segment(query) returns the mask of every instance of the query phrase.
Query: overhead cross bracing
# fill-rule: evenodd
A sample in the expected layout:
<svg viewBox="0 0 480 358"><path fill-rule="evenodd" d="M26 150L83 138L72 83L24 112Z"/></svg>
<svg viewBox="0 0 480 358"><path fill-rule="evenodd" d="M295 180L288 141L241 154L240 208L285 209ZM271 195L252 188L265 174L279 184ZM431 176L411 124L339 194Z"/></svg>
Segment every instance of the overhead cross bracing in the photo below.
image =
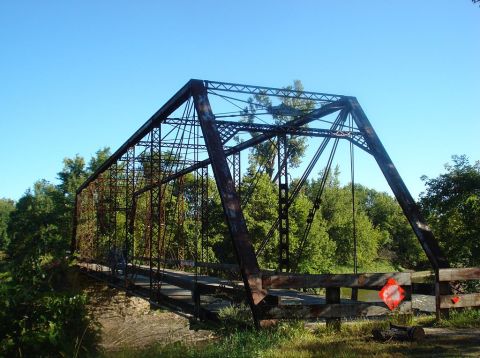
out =
<svg viewBox="0 0 480 358"><path fill-rule="evenodd" d="M77 191L73 248L83 260L112 268L113 273L122 272L126 286L138 273L138 267L148 267L149 288L152 295L162 287L161 272L172 262L196 262L189 269L197 274L201 263L237 265L247 300L257 323L261 320L262 305L267 301L269 290L264 284L265 268L280 273L294 272L301 258L304 244L308 238L309 226L320 204L321 191L307 220L303 241L294 253L290 245L289 209L320 158L328 157L326 169L331 165L337 143L343 140L374 157L417 236L433 268L437 270L448 265L434 237L356 98L348 96L191 79L110 157ZM266 236L261 241L251 236L243 212L256 188L256 177L266 171L277 184L278 214ZM292 181L289 172L290 159L294 156L292 142L306 137L311 138L310 144L316 151L298 181ZM246 154L266 150L264 158L248 168L243 168L243 172L252 171L250 183L242 183L242 166ZM259 259L267 246L276 245L277 267L260 267ZM212 242L213 230L215 235L225 235L230 243L229 252L220 253ZM213 214L222 215L229 229L223 234L209 224ZM212 213L215 197L221 202L221 213ZM219 262L223 257L234 262Z"/></svg>

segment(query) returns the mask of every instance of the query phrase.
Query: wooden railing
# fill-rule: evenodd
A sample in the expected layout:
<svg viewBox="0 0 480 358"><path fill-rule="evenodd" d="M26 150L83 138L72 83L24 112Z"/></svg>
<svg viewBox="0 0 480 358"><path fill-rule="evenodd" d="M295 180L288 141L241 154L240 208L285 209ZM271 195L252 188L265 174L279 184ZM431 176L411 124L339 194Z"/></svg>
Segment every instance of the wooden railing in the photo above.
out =
<svg viewBox="0 0 480 358"><path fill-rule="evenodd" d="M275 273L271 271L262 271L262 288L269 293L262 303L258 305L257 314L263 322L282 319L311 319L322 318L334 327L340 327L341 318L367 317L387 315L391 312L385 303L381 302L379 297L378 302L367 302L359 300L342 300L340 296L341 288L372 290L380 290L392 278L404 291L405 298L394 311L400 314L412 312L412 290L422 286L432 294L435 293L437 318L448 314L449 309L473 307L480 307L480 293L459 293L451 290L451 283L473 280L480 281L480 268L458 268L440 269L436 274L432 271L352 274L303 274ZM191 291L196 311L200 309L200 296L221 293L230 297L235 297L234 301L246 299L242 282L204 276L197 276L192 273L168 270L151 271L148 265L129 265L128 271L132 274L138 274L147 277L151 274L155 281L159 281ZM239 267L234 264L204 263L189 261L168 261L169 264L194 267L204 267L215 270L237 272ZM304 292L307 289L325 289L325 298ZM88 260L84 264L87 268L95 270L91 265L99 265Z"/></svg>
<svg viewBox="0 0 480 358"><path fill-rule="evenodd" d="M433 271L412 272L412 283L425 291L431 291L435 296L437 319L443 316L447 316L450 309L474 307L480 307L480 293L462 293L456 292L453 283L472 280L480 281L480 267L472 267L470 268L454 268L440 269L438 272L438 279Z"/></svg>
<svg viewBox="0 0 480 358"><path fill-rule="evenodd" d="M463 294L459 293L449 294L443 294L438 290L436 290L437 306L437 310L473 307L480 307L480 293L473 293ZM438 283L475 280L480 281L480 267L474 267L470 268L458 268L440 269L438 275Z"/></svg>
<svg viewBox="0 0 480 358"><path fill-rule="evenodd" d="M265 305L261 308L263 319L325 318L327 323L339 328L340 318L378 316L387 314L391 312L384 302L341 301L339 292L342 287L355 289L380 290L392 277L405 291L405 300L397 307L396 312L406 313L411 311L411 273L395 273L349 274L330 274L308 275L289 274L263 275L262 283L264 289L291 289L314 288L324 288L326 292L325 303L321 304L304 302L298 305L294 304L283 305L280 301L278 305L272 306Z"/></svg>

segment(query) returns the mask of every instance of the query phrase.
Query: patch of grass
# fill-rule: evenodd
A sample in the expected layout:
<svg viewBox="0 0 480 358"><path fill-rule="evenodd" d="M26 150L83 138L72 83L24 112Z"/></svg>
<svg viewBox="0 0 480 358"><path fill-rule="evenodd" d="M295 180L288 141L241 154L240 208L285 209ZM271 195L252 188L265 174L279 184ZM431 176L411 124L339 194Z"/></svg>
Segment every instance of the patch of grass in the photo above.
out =
<svg viewBox="0 0 480 358"><path fill-rule="evenodd" d="M426 327L432 327L455 328L480 328L480 309L467 309L461 310L450 310L450 317L447 319L443 319L437 322L435 315L426 315L418 316L414 317L411 324Z"/></svg>
<svg viewBox="0 0 480 358"><path fill-rule="evenodd" d="M367 266L358 266L358 272L363 273L395 272L399 270L393 266L390 262L383 260L379 259L372 262ZM353 273L353 268L350 266L343 266L339 265L332 268L332 273L349 274Z"/></svg>
<svg viewBox="0 0 480 358"><path fill-rule="evenodd" d="M442 319L434 325L441 327L462 328L480 328L480 309L465 309L463 310L451 310L449 319Z"/></svg>
<svg viewBox="0 0 480 358"><path fill-rule="evenodd" d="M164 346L160 345L156 345L148 347L142 350L125 350L121 352L113 352L104 354L107 357L122 357L126 358L133 357L214 357L222 358L227 357L235 358L246 357L257 357L262 356L274 347L294 340L298 337L308 331L301 325L282 324L274 328L257 331L253 329L241 330L235 330L206 343L202 342L196 344L176 343Z"/></svg>
<svg viewBox="0 0 480 358"><path fill-rule="evenodd" d="M233 332L237 330L242 329L253 328L253 323L251 311L249 307L242 303L237 305L231 305L221 309L219 312L219 317L221 324L221 331L226 332Z"/></svg>

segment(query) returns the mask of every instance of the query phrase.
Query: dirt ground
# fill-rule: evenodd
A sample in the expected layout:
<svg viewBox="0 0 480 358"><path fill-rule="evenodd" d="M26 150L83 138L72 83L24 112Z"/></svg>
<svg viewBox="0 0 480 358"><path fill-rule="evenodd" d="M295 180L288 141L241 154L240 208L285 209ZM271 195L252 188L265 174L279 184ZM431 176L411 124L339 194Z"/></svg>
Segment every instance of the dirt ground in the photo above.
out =
<svg viewBox="0 0 480 358"><path fill-rule="evenodd" d="M437 347L437 357L480 357L480 329L476 328L436 328L424 328L426 336L425 337L425 343L433 345Z"/></svg>
<svg viewBox="0 0 480 358"><path fill-rule="evenodd" d="M187 317L163 309L151 309L149 302L142 298L128 295L124 291L110 287L104 283L94 281L90 279L86 287L90 299L88 309L100 326L101 330L101 348L107 351L115 351L124 348L141 348L155 343L166 344L176 342L192 343L212 339L213 335L211 331L190 329L190 323Z"/></svg>

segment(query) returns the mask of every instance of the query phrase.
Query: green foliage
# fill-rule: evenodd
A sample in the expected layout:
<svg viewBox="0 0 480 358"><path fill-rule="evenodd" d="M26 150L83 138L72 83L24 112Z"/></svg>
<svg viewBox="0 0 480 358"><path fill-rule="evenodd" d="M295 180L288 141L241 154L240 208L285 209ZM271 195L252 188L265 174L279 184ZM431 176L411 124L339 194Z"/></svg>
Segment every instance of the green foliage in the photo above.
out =
<svg viewBox="0 0 480 358"><path fill-rule="evenodd" d="M326 230L330 239L335 243L335 261L337 265L349 265L353 267L354 236L352 199L350 186L341 187L338 182L338 168L333 175L324 191L319 213L326 224ZM356 225L355 233L357 241L357 258L359 266L368 267L378 256L378 248L382 238L382 232L374 227L367 214L358 203L358 197L356 197L355 225ZM320 184L320 180L311 182L308 192L313 193L319 190Z"/></svg>
<svg viewBox="0 0 480 358"><path fill-rule="evenodd" d="M57 257L61 257L65 252L67 243L61 233L62 230L60 226L64 213L63 208L58 204L63 202L62 194L55 186L45 181L40 181L34 184L33 192L29 191L17 202L15 211L12 211L9 226L9 234L11 241L8 247L8 253L15 268L14 273L20 281L34 284L37 279L38 268L43 257L48 254Z"/></svg>
<svg viewBox="0 0 480 358"><path fill-rule="evenodd" d="M466 156L452 156L453 163L445 166L446 172L433 179L423 177L427 187L427 191L421 194L421 204L434 233L437 237L450 262L456 266L480 266L480 161L472 165Z"/></svg>
<svg viewBox="0 0 480 358"><path fill-rule="evenodd" d="M305 243L301 252L301 256L295 255L294 260L298 257L299 261L294 263L298 268L299 272L309 273L330 272L335 265L335 254L337 246L336 242L329 236L327 229L328 224L321 215L316 215L313 220L312 226L310 230L308 238ZM300 247L304 235L309 209L312 205L306 196L301 192L290 208L291 230L292 230L290 243L292 252L297 253Z"/></svg>
<svg viewBox="0 0 480 358"><path fill-rule="evenodd" d="M254 190L247 204L244 209L244 213L247 224L254 246L258 247L265 239L278 214L277 201L278 190L275 185L270 180L269 176L265 174L254 177L246 177L243 184L246 188L250 186L252 181L256 181ZM260 265L267 268L275 268L277 260L278 252L276 248L277 244L278 238L274 237L268 244L263 254L260 258Z"/></svg>
<svg viewBox="0 0 480 358"><path fill-rule="evenodd" d="M77 154L74 158L65 158L63 161L64 166L62 170L58 173L58 178L60 181L58 188L71 202L73 202L75 193L77 189L83 182L86 178L85 165L85 160Z"/></svg>
<svg viewBox="0 0 480 358"><path fill-rule="evenodd" d="M15 208L15 204L13 200L8 199L4 198L0 198L0 250L5 249L9 242L9 239L7 231L9 220L10 214Z"/></svg>
<svg viewBox="0 0 480 358"><path fill-rule="evenodd" d="M391 261L396 266L402 268L419 269L426 268L428 262L419 242L399 205L395 199L386 193L367 188L361 185L356 185L356 195L358 199L360 210L365 211L373 226L380 232L379 251L379 255L382 259Z"/></svg>
<svg viewBox="0 0 480 358"><path fill-rule="evenodd" d="M55 292L51 285L53 276L65 275L65 269L58 266L52 266L51 262L38 268L40 272L35 286L31 286L19 281L17 276L5 273L0 280L0 356L59 356L73 356L79 351L84 355L89 352L93 354L97 336L85 309L86 298L85 294L75 294L67 291L63 291L57 286Z"/></svg>
<svg viewBox="0 0 480 358"><path fill-rule="evenodd" d="M88 166L88 171L89 173L93 173L111 156L111 152L109 147L105 147L101 149L100 149L96 152L95 156L90 159ZM81 171L79 171L78 174L81 174Z"/></svg>
<svg viewBox="0 0 480 358"><path fill-rule="evenodd" d="M19 199L8 218L8 242L7 249L9 260L3 267L8 270L0 276L0 356L73 356L94 354L95 348L96 330L85 310L86 297L65 287L67 283L68 265L66 261L66 253L70 245L73 205L76 189L87 175L83 158L77 155L74 159L65 158L64 167L58 175L60 182L57 186L43 180L39 181ZM96 153L98 157L90 162L91 169L108 153L104 150Z"/></svg>

